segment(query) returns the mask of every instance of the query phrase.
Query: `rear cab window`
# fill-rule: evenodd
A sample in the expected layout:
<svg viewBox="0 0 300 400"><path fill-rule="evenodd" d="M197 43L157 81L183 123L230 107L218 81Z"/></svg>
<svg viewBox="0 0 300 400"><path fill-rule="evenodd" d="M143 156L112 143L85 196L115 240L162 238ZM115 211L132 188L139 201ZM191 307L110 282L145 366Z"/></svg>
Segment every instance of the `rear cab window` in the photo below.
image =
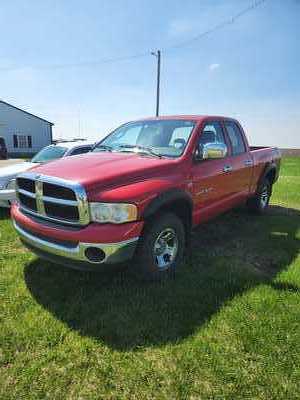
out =
<svg viewBox="0 0 300 400"><path fill-rule="evenodd" d="M247 151L242 132L241 131L238 125L233 121L225 121L224 123L232 149L232 154L233 156L245 153Z"/></svg>

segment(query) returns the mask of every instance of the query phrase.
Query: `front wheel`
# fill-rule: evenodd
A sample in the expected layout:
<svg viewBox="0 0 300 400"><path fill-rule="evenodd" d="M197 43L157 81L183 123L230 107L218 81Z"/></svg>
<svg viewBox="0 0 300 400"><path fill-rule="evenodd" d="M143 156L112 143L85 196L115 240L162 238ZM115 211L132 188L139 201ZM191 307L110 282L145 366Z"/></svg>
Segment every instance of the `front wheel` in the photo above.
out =
<svg viewBox="0 0 300 400"><path fill-rule="evenodd" d="M155 215L153 221L147 223L143 235L138 246L134 262L134 274L145 280L160 280L163 278L174 275L175 271L183 259L185 244L185 230L182 221L175 214L169 213Z"/></svg>
<svg viewBox="0 0 300 400"><path fill-rule="evenodd" d="M270 199L272 192L272 186L269 180L266 177L262 183L255 196L250 199L249 199L247 204L249 209L254 212L258 214L262 214L265 212L268 207Z"/></svg>

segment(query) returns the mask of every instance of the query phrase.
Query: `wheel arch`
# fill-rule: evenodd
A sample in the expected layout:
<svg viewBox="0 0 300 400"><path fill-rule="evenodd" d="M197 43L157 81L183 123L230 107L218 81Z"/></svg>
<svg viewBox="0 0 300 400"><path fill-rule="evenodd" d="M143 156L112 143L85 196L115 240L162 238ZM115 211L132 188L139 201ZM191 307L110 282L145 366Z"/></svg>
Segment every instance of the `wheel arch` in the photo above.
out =
<svg viewBox="0 0 300 400"><path fill-rule="evenodd" d="M193 203L192 199L190 195L184 191L179 189L173 189L167 191L160 194L154 199L149 204L144 211L143 216L146 222L151 220L153 216L159 213L166 212L172 212L182 220L184 224L185 230L188 237L192 227L192 221Z"/></svg>
<svg viewBox="0 0 300 400"><path fill-rule="evenodd" d="M268 164L267 164L264 170L259 179L257 186L257 191L260 188L264 180L267 179L270 181L271 185L272 186L276 181L278 177L278 168L276 164L274 163L270 163Z"/></svg>

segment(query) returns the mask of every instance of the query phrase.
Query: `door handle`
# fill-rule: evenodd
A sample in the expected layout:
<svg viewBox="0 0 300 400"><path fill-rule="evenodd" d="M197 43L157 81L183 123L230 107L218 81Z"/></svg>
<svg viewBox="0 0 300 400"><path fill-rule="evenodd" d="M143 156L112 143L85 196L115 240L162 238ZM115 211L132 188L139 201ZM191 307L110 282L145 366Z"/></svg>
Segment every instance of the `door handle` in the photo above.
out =
<svg viewBox="0 0 300 400"><path fill-rule="evenodd" d="M251 160L245 160L244 163L245 166L252 166L253 165L253 161Z"/></svg>
<svg viewBox="0 0 300 400"><path fill-rule="evenodd" d="M226 165L228 166L224 166L223 171L223 172L228 173L226 172L231 172L233 168L231 167L233 166Z"/></svg>

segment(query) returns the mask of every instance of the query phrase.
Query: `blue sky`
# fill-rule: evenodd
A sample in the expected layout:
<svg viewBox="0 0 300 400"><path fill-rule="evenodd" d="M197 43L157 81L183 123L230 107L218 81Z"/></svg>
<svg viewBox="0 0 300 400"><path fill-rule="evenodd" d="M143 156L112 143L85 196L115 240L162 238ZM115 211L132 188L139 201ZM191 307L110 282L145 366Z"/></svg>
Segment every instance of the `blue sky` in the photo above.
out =
<svg viewBox="0 0 300 400"><path fill-rule="evenodd" d="M42 67L58 64L75 64L125 56L175 45L189 39L229 18L251 4L252 0L163 0L128 0L76 1L37 0L23 1L2 2L0 12L0 98L50 120L55 123L54 136L74 137L79 135L91 138L100 138L121 122L155 114L155 58L151 56L113 63L105 63L81 67L47 68ZM181 49L162 52L161 114L218 114L234 116L242 121L252 144L269 144L284 147L300 147L300 78L300 53L299 49L300 29L300 0L269 0L231 24Z"/></svg>

